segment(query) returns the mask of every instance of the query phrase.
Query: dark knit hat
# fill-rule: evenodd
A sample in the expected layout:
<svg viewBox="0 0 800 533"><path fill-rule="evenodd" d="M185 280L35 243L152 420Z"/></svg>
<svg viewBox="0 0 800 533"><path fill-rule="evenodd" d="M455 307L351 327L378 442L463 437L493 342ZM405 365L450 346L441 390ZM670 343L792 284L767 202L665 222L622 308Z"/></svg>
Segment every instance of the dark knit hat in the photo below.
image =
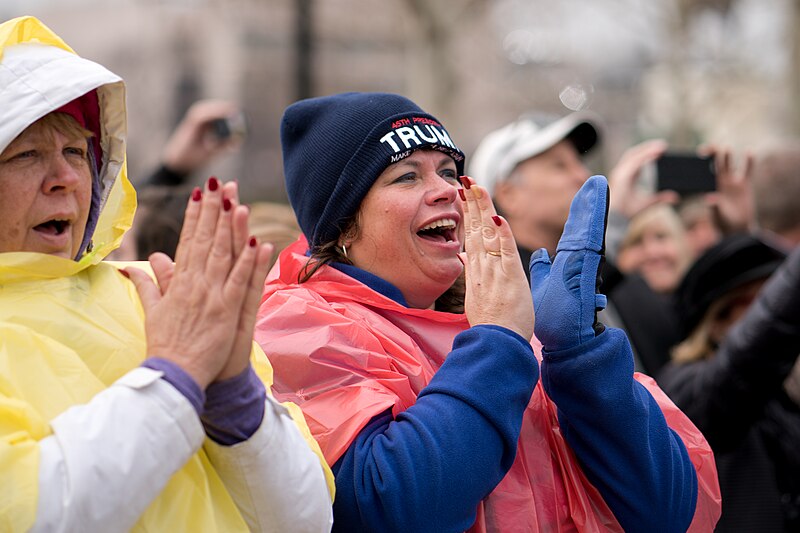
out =
<svg viewBox="0 0 800 533"><path fill-rule="evenodd" d="M453 142L441 123L404 96L384 93L346 93L298 101L286 108L281 125L281 137L287 193L301 228L312 248L337 239L343 229L340 224L357 212L363 199L380 174L390 165L407 157L415 150L428 147L446 153L454 159L459 174L463 174L464 154Z"/></svg>
<svg viewBox="0 0 800 533"><path fill-rule="evenodd" d="M714 302L732 290L752 281L769 277L786 258L786 253L751 235L740 234L723 238L720 242L710 248L698 258L685 275L674 295L674 300L680 323L680 338L686 339L701 321L709 308Z"/></svg>

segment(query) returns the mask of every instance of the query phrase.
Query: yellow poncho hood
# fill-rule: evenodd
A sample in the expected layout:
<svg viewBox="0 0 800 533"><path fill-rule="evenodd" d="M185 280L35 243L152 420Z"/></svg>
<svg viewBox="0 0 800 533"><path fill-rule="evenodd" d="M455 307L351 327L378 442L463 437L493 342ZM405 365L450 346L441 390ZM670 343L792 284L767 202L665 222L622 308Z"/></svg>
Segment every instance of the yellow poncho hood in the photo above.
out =
<svg viewBox="0 0 800 533"><path fill-rule="evenodd" d="M127 178L125 162L126 128L125 86L121 78L98 64L80 57L44 24L32 17L22 17L0 24L0 153L24 130L38 119L91 91L96 91L99 104L101 161L97 162L99 177L100 214L92 238L92 249L76 262L48 255L27 253L7 253L0 255L0 283L23 279L59 277L73 274L99 262L119 245L125 232L130 228L136 205L135 191Z"/></svg>

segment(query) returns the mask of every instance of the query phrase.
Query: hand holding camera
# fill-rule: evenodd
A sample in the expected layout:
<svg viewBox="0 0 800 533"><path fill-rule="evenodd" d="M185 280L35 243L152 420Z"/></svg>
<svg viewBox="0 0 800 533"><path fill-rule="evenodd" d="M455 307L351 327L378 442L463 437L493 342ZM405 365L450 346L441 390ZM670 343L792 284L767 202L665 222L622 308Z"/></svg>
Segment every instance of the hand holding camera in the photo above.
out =
<svg viewBox="0 0 800 533"><path fill-rule="evenodd" d="M188 174L210 163L214 158L223 153L238 148L246 134L246 126L244 116L235 103L222 100L201 100L191 106L169 139L164 151L163 164L172 171L181 174Z"/></svg>

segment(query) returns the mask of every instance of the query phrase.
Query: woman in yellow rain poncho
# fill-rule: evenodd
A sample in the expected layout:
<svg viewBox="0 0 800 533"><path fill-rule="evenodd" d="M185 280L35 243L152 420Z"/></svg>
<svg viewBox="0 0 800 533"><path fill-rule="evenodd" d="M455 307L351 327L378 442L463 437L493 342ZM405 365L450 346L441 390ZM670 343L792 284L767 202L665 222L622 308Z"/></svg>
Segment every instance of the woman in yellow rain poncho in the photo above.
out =
<svg viewBox="0 0 800 533"><path fill-rule="evenodd" d="M136 196L125 175L125 115L123 81L101 66L81 58L35 18L25 17L0 24L0 413L0 531L248 531L323 531L330 528L331 513L326 471L285 407L270 399L249 363L254 316L272 248L247 237L247 209L238 205L235 186L212 179L193 194L174 268L166 255L151 260L159 287L140 269L121 270L101 260L118 246L133 217ZM271 380L271 369L264 367L260 375Z"/></svg>

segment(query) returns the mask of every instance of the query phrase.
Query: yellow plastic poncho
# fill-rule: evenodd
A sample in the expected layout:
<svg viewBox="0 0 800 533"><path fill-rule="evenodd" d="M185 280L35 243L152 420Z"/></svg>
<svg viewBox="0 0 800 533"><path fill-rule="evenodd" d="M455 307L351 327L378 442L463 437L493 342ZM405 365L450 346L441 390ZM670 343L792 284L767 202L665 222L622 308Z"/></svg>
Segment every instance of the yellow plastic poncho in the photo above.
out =
<svg viewBox="0 0 800 533"><path fill-rule="evenodd" d="M132 222L136 204L135 193L126 175L125 162L126 119L124 85L120 78L95 64L80 59L58 36L33 17L22 17L0 24L0 105L12 119L0 121L0 152L33 121L96 88L100 105L102 164L99 175L104 185L104 203L93 239L93 249L77 261L36 253L0 253L0 477L0 531L27 531L34 523L37 504L39 441L52 434L48 422L71 406L85 403L144 360L146 351L143 313L135 287L111 264L101 261L118 246ZM142 516L133 531L244 531L248 528L202 449L175 475ZM39 47L32 62L11 69L2 59L17 46ZM262 354L257 372L270 385L271 369ZM310 437L301 415L294 417L304 434ZM333 478L325 465L330 489ZM300 412L292 405L293 416ZM319 454L313 438L310 443Z"/></svg>

